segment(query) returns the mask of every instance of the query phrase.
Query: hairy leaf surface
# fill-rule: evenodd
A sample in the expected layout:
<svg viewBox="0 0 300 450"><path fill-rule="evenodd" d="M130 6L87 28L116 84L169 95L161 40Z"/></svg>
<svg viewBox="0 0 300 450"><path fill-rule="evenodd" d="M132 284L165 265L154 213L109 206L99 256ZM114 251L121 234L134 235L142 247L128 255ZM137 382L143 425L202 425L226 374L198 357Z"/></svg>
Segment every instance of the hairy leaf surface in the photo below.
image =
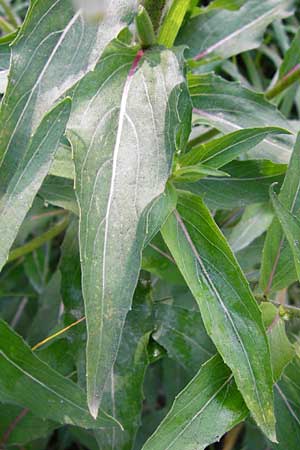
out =
<svg viewBox="0 0 300 450"><path fill-rule="evenodd" d="M187 134L176 109L182 100L189 106L189 100L177 58L170 50L145 53L129 48L118 40L108 48L94 71L84 78L76 88L76 97L68 129L68 135L72 143L76 174L75 184L80 212L80 248L82 263L82 276L88 332L87 357L87 378L88 402L92 414L96 416L104 386L115 360L126 315L129 310L141 263L141 252L147 237L151 238L157 226L149 220L150 211L159 203L169 176L173 153L178 146L177 135L180 139ZM156 221L160 224L162 214L157 214ZM185 113L185 109L181 109L181 114Z"/></svg>

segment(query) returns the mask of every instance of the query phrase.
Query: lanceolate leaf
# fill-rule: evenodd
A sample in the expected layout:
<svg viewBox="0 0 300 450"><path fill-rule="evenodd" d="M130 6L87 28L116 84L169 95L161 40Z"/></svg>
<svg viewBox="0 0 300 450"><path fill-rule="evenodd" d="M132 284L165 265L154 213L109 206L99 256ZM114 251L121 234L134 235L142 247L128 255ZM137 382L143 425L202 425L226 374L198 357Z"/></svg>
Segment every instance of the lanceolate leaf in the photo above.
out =
<svg viewBox="0 0 300 450"><path fill-rule="evenodd" d="M293 254L294 258L295 265L298 277L298 280L300 280L300 223L296 217L278 200L277 196L274 192L273 187L271 187L270 192L273 207L276 215L281 225L285 235L288 241Z"/></svg>
<svg viewBox="0 0 300 450"><path fill-rule="evenodd" d="M142 450L179 450L183 449L192 450L202 450L222 437L228 431L240 422L245 420L249 414L248 410L228 368L218 354L206 362L191 381L176 398L170 411L155 432L146 443ZM283 369L293 356L290 343L285 334L283 320L279 319L270 327L268 332L272 358L277 378L281 375ZM284 426L279 409L277 413L279 422L277 428L284 442L286 442L285 434L280 432Z"/></svg>
<svg viewBox="0 0 300 450"><path fill-rule="evenodd" d="M286 369L280 381L275 387L275 408L277 420L277 432L279 444L272 444L272 448L280 450L295 450L299 444L300 436L300 389L299 378L300 362L297 356L292 363Z"/></svg>
<svg viewBox="0 0 300 450"><path fill-rule="evenodd" d="M135 439L137 431L141 423L141 410L143 398L143 386L146 369L149 364L149 360L147 347L150 335L154 327L153 314L153 307L151 297L151 292L149 286L144 287L139 283L135 292L132 309L127 316L122 339L117 358L110 376L107 383L102 402L103 408L122 423L124 430L113 428L102 429L96 433L98 443L100 448L115 450L128 450L132 449Z"/></svg>
<svg viewBox="0 0 300 450"><path fill-rule="evenodd" d="M290 49L285 53L284 58L282 65L281 65L279 74L280 78L284 77L286 75L292 70L297 67L299 67L300 61L300 28L293 39Z"/></svg>
<svg viewBox="0 0 300 450"><path fill-rule="evenodd" d="M267 294L273 287L273 281L277 271L283 269L287 261L293 260L292 251L289 249L287 250L288 245L285 239L283 230L277 218L274 218L271 226L268 231L264 247L261 272L261 278L260 283L262 288ZM298 213L300 206L300 180L299 176L300 170L300 137L298 137L289 166L278 199L292 215ZM281 273L281 279L282 287L287 287L290 281L289 279L283 278ZM284 253L287 255L284 258Z"/></svg>
<svg viewBox="0 0 300 450"><path fill-rule="evenodd" d="M76 175L75 183L80 213L80 248L82 263L82 276L88 333L87 356L87 379L88 401L91 412L96 417L104 386L115 359L126 315L129 310L141 263L141 252L148 235L152 237L156 225L148 221L149 213L159 202L169 176L173 153L185 132L185 127L177 113L179 102L189 105L189 100L177 58L171 51L138 52L117 41L108 48L94 71L84 78L77 88L68 134L73 146ZM158 223L162 220L159 214ZM185 108L179 110L185 112Z"/></svg>
<svg viewBox="0 0 300 450"><path fill-rule="evenodd" d="M0 196L9 195L11 179L16 184L16 173L23 174L26 157L35 150L36 140L30 141L43 117L64 94L73 85L88 71L92 69L106 44L115 37L124 25L122 19L132 8L136 1L114 0L109 3L108 9L104 18L95 22L87 22L81 10L76 11L73 0L39 0L32 2L24 23L12 47L12 56L8 87L4 98L1 104L0 119L1 123L0 140L0 163L1 167L0 188ZM13 206L15 223L9 225L9 229L15 234L36 192L33 187L32 179L30 177L30 196L24 201L21 210L18 205ZM7 250L12 243L13 237L6 235L5 240L5 247L1 246L0 267L5 262ZM42 165L46 173L49 168L46 164L46 160L50 161L56 147L52 141L50 149L47 144L43 151L47 157ZM32 164L38 172L36 164L35 158ZM12 222L7 216L4 220ZM60 125L63 131L63 119ZM1 236L4 232L1 226Z"/></svg>
<svg viewBox="0 0 300 450"><path fill-rule="evenodd" d="M0 369L1 373L0 386L1 401L16 403L28 408L35 414L40 417L50 419L61 423L77 425L86 428L97 428L103 426L119 426L117 422L103 411L96 422L90 415L86 403L85 393L73 382L65 378L42 361L36 356L32 352L22 339L12 330L8 326L5 322L0 321Z"/></svg>
<svg viewBox="0 0 300 450"><path fill-rule="evenodd" d="M199 163L206 164L210 167L217 169L229 163L233 160L249 151L257 145L270 134L281 133L286 133L286 131L278 128L270 127L263 128L257 128L241 130L227 134L221 137L200 145L194 148L189 152L181 157L177 163L181 166L190 166Z"/></svg>
<svg viewBox="0 0 300 450"><path fill-rule="evenodd" d="M238 83L229 82L213 74L206 74L202 75L191 75L189 78L189 86L195 113L199 115L201 122L206 123L218 129L224 133L227 133L245 128L264 127L277 126L293 132L291 125L272 104L266 101L263 95L255 92L243 87ZM251 150L250 155L251 159L269 159L275 162L284 163L288 162L292 152L293 138L288 136L282 136L278 137L268 137L260 144L256 148Z"/></svg>
<svg viewBox="0 0 300 450"><path fill-rule="evenodd" d="M4 163L0 166L0 186L2 198L0 200L0 270L6 262L10 248L16 237L19 229L51 165L53 158L61 137L64 132L70 111L70 99L65 99L55 107L45 116L34 135L29 142L26 150L23 154L17 166L11 161L8 165ZM8 173L11 175L7 178Z"/></svg>
<svg viewBox="0 0 300 450"><path fill-rule="evenodd" d="M195 183L190 183L180 184L180 188L191 191L204 197L208 206L213 209L230 209L236 207L242 207L256 203L268 202L269 198L269 188L272 183L277 182L282 183L286 166L281 166L281 173L277 170L273 171L276 166L271 166L272 170L269 173L269 162L257 160L259 161L250 160L252 161L233 161L221 169L230 175L230 177L210 177Z"/></svg>
<svg viewBox="0 0 300 450"><path fill-rule="evenodd" d="M223 362L220 356L215 356L202 366L198 373L193 379L177 397L169 413L155 432L145 444L142 450L194 450L196 445L197 450L204 450L210 443L214 442L220 437L229 429L244 419L248 412L242 397L236 388L232 375L229 369ZM217 423L213 421L217 417Z"/></svg>
<svg viewBox="0 0 300 450"><path fill-rule="evenodd" d="M243 6L237 11L214 10L206 14L201 14L192 19L183 27L176 42L189 46L188 56L198 60L205 58L227 58L231 56L259 46L263 33L268 25L275 19L286 17L292 13L293 2L289 0L266 0L262 2L259 0L247 0Z"/></svg>
<svg viewBox="0 0 300 450"><path fill-rule="evenodd" d="M224 360L233 372L237 385L242 394L247 405L256 421L272 441L275 437L275 421L273 411L272 372L268 344L259 309L246 281L225 239L213 220L208 210L199 197L188 193L181 193L178 202L178 210L172 214L162 229L163 236L178 266L198 303L206 329Z"/></svg>

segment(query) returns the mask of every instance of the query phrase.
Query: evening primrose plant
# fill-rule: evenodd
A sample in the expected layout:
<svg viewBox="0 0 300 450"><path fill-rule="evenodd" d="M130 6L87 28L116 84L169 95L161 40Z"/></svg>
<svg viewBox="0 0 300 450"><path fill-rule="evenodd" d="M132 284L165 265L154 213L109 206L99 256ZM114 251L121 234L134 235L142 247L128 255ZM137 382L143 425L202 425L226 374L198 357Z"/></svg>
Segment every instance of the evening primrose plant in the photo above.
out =
<svg viewBox="0 0 300 450"><path fill-rule="evenodd" d="M300 154L299 119L300 103L299 4L292 0L215 0L208 2L193 0L84 0L33 0L29 2L0 0L0 126L0 448L135 450L239 450L262 449L297 450L300 438L299 329L300 305Z"/></svg>

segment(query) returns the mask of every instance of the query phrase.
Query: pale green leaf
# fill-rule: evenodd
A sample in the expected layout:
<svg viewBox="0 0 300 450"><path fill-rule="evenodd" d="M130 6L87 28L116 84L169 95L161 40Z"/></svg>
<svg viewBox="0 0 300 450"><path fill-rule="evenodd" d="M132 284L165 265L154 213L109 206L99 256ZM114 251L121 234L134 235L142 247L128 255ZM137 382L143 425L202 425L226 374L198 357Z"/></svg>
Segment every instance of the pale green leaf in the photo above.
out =
<svg viewBox="0 0 300 450"><path fill-rule="evenodd" d="M228 133L246 128L266 127L275 126L288 130L293 133L295 132L290 122L286 120L276 108L276 107L266 100L263 95L250 90L235 82L229 82L213 74L206 74L202 75L191 75L189 78L189 87L194 108L194 112L199 116L201 123L206 123L216 128L224 133ZM270 136L250 152L251 159L269 159L277 163L288 163L292 152L294 137L286 136L280 136L276 137Z"/></svg>
<svg viewBox="0 0 300 450"><path fill-rule="evenodd" d="M264 233L267 230L271 223L273 218L273 213L271 209L268 204L254 204L246 207L241 219L237 225L233 228L228 238L228 241L231 247L234 252L238 252L246 247L258 237Z"/></svg>
<svg viewBox="0 0 300 450"><path fill-rule="evenodd" d="M277 19L286 17L292 14L293 8L293 1L288 0L247 0L243 6L237 11L213 10L205 14L200 14L189 21L182 29L176 42L178 44L189 45L188 57L192 57L196 60L201 60L205 58L226 58L257 47L259 46L266 28L271 22Z"/></svg>
<svg viewBox="0 0 300 450"><path fill-rule="evenodd" d="M144 56L142 51L137 52L120 41L115 41L107 49L94 70L77 85L71 118L68 127L68 136L72 144L76 171L75 184L80 212L80 248L82 264L83 293L87 319L88 336L87 353L87 388L90 410L96 416L105 383L115 360L126 315L130 307L141 264L141 251L148 237L153 237L153 229L157 229L149 218L150 211L161 201L170 172L173 154L185 133L186 125L178 115L176 107L183 115L187 106L180 110L178 105L189 105L189 98L177 57L169 50L146 52ZM156 219L159 225L166 218L159 213Z"/></svg>

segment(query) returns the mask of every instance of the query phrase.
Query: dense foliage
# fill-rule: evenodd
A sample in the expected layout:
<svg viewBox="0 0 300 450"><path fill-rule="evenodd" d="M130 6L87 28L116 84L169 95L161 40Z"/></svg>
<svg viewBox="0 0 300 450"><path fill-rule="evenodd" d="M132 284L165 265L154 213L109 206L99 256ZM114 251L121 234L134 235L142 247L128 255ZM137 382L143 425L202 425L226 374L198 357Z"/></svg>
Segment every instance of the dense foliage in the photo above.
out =
<svg viewBox="0 0 300 450"><path fill-rule="evenodd" d="M298 450L300 443L300 143L299 129L300 99L300 4L295 0L143 0L45 0L17 1L0 0L0 444L0 449L203 450Z"/></svg>

